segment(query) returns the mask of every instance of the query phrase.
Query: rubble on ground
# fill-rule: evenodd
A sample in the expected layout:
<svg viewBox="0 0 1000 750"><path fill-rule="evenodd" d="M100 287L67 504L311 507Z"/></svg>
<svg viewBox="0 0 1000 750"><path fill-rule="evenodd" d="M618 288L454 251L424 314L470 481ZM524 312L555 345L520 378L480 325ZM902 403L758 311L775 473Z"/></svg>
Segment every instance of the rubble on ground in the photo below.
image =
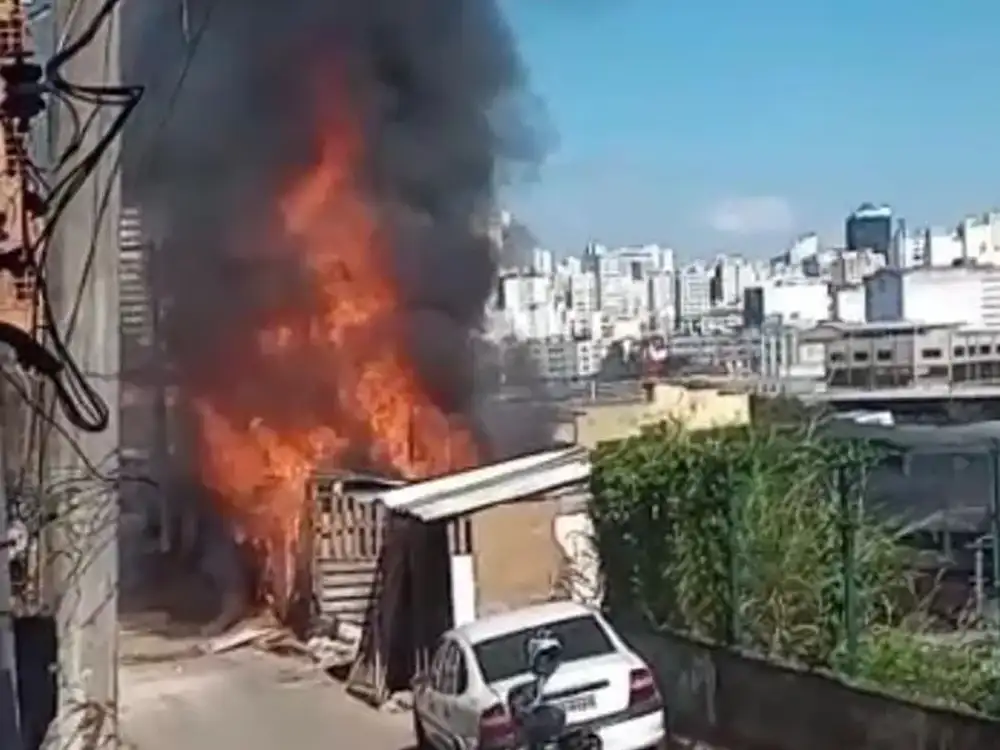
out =
<svg viewBox="0 0 1000 750"><path fill-rule="evenodd" d="M389 713L406 713L412 710L413 706L413 697L411 691L400 691L392 694L379 708L382 711Z"/></svg>
<svg viewBox="0 0 1000 750"><path fill-rule="evenodd" d="M208 641L203 648L206 653L219 654L247 647L277 653L304 656L313 661L316 669L327 671L345 667L354 661L360 643L362 630L360 626L342 621L324 622L304 641L282 626L276 623L246 624Z"/></svg>

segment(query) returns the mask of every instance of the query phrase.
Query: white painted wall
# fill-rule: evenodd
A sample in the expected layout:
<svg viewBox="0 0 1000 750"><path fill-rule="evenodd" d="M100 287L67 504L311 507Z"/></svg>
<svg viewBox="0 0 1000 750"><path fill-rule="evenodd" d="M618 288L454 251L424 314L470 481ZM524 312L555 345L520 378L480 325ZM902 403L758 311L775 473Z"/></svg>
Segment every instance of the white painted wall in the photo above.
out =
<svg viewBox="0 0 1000 750"><path fill-rule="evenodd" d="M472 555L452 555L450 561L452 610L454 627L469 623L476 619L476 585Z"/></svg>
<svg viewBox="0 0 1000 750"><path fill-rule="evenodd" d="M588 514L584 512L578 512L556 517L554 535L570 565L571 571L568 582L571 600L595 606L600 605L603 597L603 588L601 584L599 558L592 542L594 530Z"/></svg>

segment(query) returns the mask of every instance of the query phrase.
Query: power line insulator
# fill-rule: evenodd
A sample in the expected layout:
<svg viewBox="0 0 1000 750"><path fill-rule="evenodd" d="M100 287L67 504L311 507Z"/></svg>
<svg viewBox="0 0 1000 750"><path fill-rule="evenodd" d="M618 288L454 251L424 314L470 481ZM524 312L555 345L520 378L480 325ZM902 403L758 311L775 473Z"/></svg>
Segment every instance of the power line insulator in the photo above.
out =
<svg viewBox="0 0 1000 750"><path fill-rule="evenodd" d="M4 85L4 97L0 107L0 114L17 121L21 132L27 131L31 120L45 110L46 104L44 96L45 87L42 82L43 70L41 65L20 59L0 65L0 77Z"/></svg>

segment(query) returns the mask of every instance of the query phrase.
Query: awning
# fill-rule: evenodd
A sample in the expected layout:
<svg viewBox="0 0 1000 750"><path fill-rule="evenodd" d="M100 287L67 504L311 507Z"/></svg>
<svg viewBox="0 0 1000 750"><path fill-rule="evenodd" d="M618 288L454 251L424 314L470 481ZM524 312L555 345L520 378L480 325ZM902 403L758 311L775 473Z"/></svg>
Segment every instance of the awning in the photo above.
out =
<svg viewBox="0 0 1000 750"><path fill-rule="evenodd" d="M591 465L588 449L576 446L533 454L400 487L381 494L377 499L387 508L413 516L425 522L448 519L499 505L526 499L589 480Z"/></svg>

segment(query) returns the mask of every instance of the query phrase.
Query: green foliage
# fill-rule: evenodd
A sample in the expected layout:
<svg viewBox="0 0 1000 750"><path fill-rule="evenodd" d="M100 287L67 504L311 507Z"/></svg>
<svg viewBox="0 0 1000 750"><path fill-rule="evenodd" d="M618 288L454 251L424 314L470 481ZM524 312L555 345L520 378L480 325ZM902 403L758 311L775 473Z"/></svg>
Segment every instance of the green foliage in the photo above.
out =
<svg viewBox="0 0 1000 750"><path fill-rule="evenodd" d="M806 427L783 429L746 427L691 433L666 423L632 438L600 446L594 453L591 513L609 607L640 610L653 623L805 666L831 668L856 666L855 676L923 696L907 679L922 680L935 669L914 648L907 652L921 668L900 666L898 674L885 666L900 653L899 641L885 640L915 608L905 574L905 554L885 529L861 515L860 501L866 475L885 454L869 443L818 438ZM961 665L973 663L959 647L954 648L953 683L977 678ZM960 702L985 710L971 687Z"/></svg>
<svg viewBox="0 0 1000 750"><path fill-rule="evenodd" d="M919 629L875 629L862 640L859 656L860 673L867 682L900 695L941 704L971 709L992 716L1000 716L1000 657L995 642L961 642L961 634L931 635Z"/></svg>

